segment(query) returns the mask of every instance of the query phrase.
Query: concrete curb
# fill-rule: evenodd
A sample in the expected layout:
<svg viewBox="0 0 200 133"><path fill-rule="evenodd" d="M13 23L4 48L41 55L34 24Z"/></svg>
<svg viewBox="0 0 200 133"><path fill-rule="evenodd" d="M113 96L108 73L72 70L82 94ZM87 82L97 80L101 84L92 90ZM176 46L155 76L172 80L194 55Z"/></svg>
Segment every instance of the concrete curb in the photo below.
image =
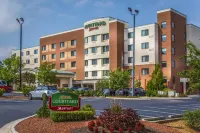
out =
<svg viewBox="0 0 200 133"><path fill-rule="evenodd" d="M105 97L108 99L119 99L132 100L155 100L153 99L162 100L182 100L193 99L189 97L185 97L181 98L180 97L174 98L168 97L170 98L166 97L145 97L133 98L129 98L115 97Z"/></svg>
<svg viewBox="0 0 200 133"><path fill-rule="evenodd" d="M182 115L180 114L178 115L170 115L167 117L172 118L182 118Z"/></svg>
<svg viewBox="0 0 200 133"><path fill-rule="evenodd" d="M145 118L141 119L144 121L153 121L162 120L166 118L163 116L159 116L161 117L157 117Z"/></svg>
<svg viewBox="0 0 200 133"><path fill-rule="evenodd" d="M181 120L181 118L173 118L171 119L166 119L162 120L152 121L150 122L160 123L164 123L171 122L179 120Z"/></svg>
<svg viewBox="0 0 200 133"><path fill-rule="evenodd" d="M13 121L5 125L0 129L0 133L20 133L15 130L15 126L22 121L32 117L36 116L36 114L31 116L30 116L16 120Z"/></svg>
<svg viewBox="0 0 200 133"><path fill-rule="evenodd" d="M117 99L121 100L119 99L124 100L152 100L149 98L128 98L114 97L104 97L107 99Z"/></svg>

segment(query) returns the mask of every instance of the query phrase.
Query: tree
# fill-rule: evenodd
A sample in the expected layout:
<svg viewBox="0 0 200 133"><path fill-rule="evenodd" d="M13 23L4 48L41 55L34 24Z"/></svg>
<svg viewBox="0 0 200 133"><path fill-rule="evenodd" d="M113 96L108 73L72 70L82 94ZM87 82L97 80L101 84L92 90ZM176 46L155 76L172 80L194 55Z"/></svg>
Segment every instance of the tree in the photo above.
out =
<svg viewBox="0 0 200 133"><path fill-rule="evenodd" d="M121 89L126 88L129 86L130 75L128 71L126 70L117 69L117 70L111 72L109 76L110 84L110 88L115 89L113 90L117 90Z"/></svg>
<svg viewBox="0 0 200 133"><path fill-rule="evenodd" d="M47 62L43 63L42 63L38 69L37 78L39 82L43 85L48 85L54 83L55 83L56 79L56 75L57 73L56 71L52 71L52 64L51 64Z"/></svg>
<svg viewBox="0 0 200 133"><path fill-rule="evenodd" d="M181 76L189 79L189 90L195 91L196 90L200 90L200 49L197 48L194 44L190 42L191 43L187 43L186 45L187 51L188 49L188 54L180 58L185 59L187 59L186 63L189 68L190 69L184 70L182 71L177 74Z"/></svg>
<svg viewBox="0 0 200 133"><path fill-rule="evenodd" d="M23 82L27 83L29 85L30 87L30 85L35 83L36 78L35 74L31 73L32 72L27 72L26 70L26 72L22 74L22 78Z"/></svg>
<svg viewBox="0 0 200 133"><path fill-rule="evenodd" d="M135 80L135 88L141 88L141 81L139 80Z"/></svg>
<svg viewBox="0 0 200 133"><path fill-rule="evenodd" d="M109 79L102 79L98 80L96 84L96 88L102 92L104 88L109 88Z"/></svg>

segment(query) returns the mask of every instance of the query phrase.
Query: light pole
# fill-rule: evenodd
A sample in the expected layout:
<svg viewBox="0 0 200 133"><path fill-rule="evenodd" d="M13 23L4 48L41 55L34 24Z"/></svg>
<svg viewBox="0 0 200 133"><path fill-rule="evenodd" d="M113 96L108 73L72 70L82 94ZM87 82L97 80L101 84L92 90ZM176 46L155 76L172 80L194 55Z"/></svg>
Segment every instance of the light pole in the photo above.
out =
<svg viewBox="0 0 200 133"><path fill-rule="evenodd" d="M134 10L134 12L133 14L132 8L128 7L129 12L130 12L133 17L133 50L132 48L133 53L132 66L133 64L132 69L132 97L134 94L133 95L134 89L134 84L135 76L134 78L135 74L135 69L134 71L135 63L135 16L137 16L139 12L139 10Z"/></svg>
<svg viewBox="0 0 200 133"><path fill-rule="evenodd" d="M22 26L24 22L24 19L23 18L17 19L19 18L16 19L17 21L20 25L20 89L22 89Z"/></svg>

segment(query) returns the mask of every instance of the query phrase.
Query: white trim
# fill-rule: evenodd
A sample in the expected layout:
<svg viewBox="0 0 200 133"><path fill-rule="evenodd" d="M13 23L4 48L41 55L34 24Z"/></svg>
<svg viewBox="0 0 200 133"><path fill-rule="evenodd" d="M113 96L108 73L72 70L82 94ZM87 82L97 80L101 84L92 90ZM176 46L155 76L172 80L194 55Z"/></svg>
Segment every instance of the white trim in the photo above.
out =
<svg viewBox="0 0 200 133"><path fill-rule="evenodd" d="M78 28L66 31L53 34L50 34L45 36L39 37L41 38L39 39L48 37L58 35L65 33L71 32L84 29L83 27L79 28Z"/></svg>
<svg viewBox="0 0 200 133"><path fill-rule="evenodd" d="M157 10L157 14L159 13L168 12L166 11L171 11L180 15L186 18L188 17L186 15L175 10L176 9L168 8L170 9L166 9L158 11Z"/></svg>
<svg viewBox="0 0 200 133"><path fill-rule="evenodd" d="M124 24L128 24L129 23L116 19L114 20L109 21L109 23L116 22L120 22Z"/></svg>

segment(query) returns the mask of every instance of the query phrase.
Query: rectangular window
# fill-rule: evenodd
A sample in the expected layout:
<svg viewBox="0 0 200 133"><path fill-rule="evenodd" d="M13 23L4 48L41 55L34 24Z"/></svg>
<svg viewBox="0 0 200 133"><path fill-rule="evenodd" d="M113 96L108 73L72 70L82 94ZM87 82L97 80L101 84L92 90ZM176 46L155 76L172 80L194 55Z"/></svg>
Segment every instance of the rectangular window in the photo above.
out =
<svg viewBox="0 0 200 133"><path fill-rule="evenodd" d="M149 60L149 55L145 55L147 56L142 56L142 62L148 62Z"/></svg>
<svg viewBox="0 0 200 133"><path fill-rule="evenodd" d="M30 55L30 51L26 51L26 55Z"/></svg>
<svg viewBox="0 0 200 133"><path fill-rule="evenodd" d="M75 51L71 51L71 56L76 56L76 51L74 50Z"/></svg>
<svg viewBox="0 0 200 133"><path fill-rule="evenodd" d="M167 67L167 65L166 61L162 61L162 67Z"/></svg>
<svg viewBox="0 0 200 133"><path fill-rule="evenodd" d="M102 37L103 40L108 40L109 38L109 34L103 34Z"/></svg>
<svg viewBox="0 0 200 133"><path fill-rule="evenodd" d="M60 42L60 48L66 47L65 46L64 42Z"/></svg>
<svg viewBox="0 0 200 133"><path fill-rule="evenodd" d="M46 49L46 45L42 46L42 51L45 51Z"/></svg>
<svg viewBox="0 0 200 133"><path fill-rule="evenodd" d="M161 28L166 28L166 22L162 22L161 24Z"/></svg>
<svg viewBox="0 0 200 133"><path fill-rule="evenodd" d="M172 48L172 55L176 54L175 53L175 48Z"/></svg>
<svg viewBox="0 0 200 133"><path fill-rule="evenodd" d="M30 64L30 60L26 60L26 64Z"/></svg>
<svg viewBox="0 0 200 133"><path fill-rule="evenodd" d="M52 69L56 69L56 64L52 64Z"/></svg>
<svg viewBox="0 0 200 133"><path fill-rule="evenodd" d="M38 54L38 49L35 49L34 52L34 54Z"/></svg>
<svg viewBox="0 0 200 133"><path fill-rule="evenodd" d="M133 63L133 57L128 57L128 63Z"/></svg>
<svg viewBox="0 0 200 133"><path fill-rule="evenodd" d="M88 66L88 60L85 60L85 66Z"/></svg>
<svg viewBox="0 0 200 133"><path fill-rule="evenodd" d="M76 40L71 40L71 46L75 46L76 44Z"/></svg>
<svg viewBox="0 0 200 133"><path fill-rule="evenodd" d="M109 50L109 46L103 46L103 52L108 52Z"/></svg>
<svg viewBox="0 0 200 133"><path fill-rule="evenodd" d="M175 24L172 20L172 28L175 28Z"/></svg>
<svg viewBox="0 0 200 133"><path fill-rule="evenodd" d="M161 48L162 54L166 54L166 48L162 48L162 50Z"/></svg>
<svg viewBox="0 0 200 133"><path fill-rule="evenodd" d="M71 67L76 67L76 62L74 61L75 62L71 62Z"/></svg>
<svg viewBox="0 0 200 133"><path fill-rule="evenodd" d="M96 53L97 52L97 48L96 47L92 47L91 49L91 53Z"/></svg>
<svg viewBox="0 0 200 133"><path fill-rule="evenodd" d="M149 42L143 42L145 43L141 43L141 49L148 49L149 47Z"/></svg>
<svg viewBox="0 0 200 133"><path fill-rule="evenodd" d="M97 59L92 59L92 65L97 65Z"/></svg>
<svg viewBox="0 0 200 133"><path fill-rule="evenodd" d="M166 35L164 35L166 34L162 35L162 42L165 42L166 40Z"/></svg>
<svg viewBox="0 0 200 133"><path fill-rule="evenodd" d="M52 49L56 49L56 44L52 44Z"/></svg>
<svg viewBox="0 0 200 133"><path fill-rule="evenodd" d="M88 72L85 72L85 77L88 77Z"/></svg>
<svg viewBox="0 0 200 133"><path fill-rule="evenodd" d="M38 63L38 58L35 58L34 61L34 63Z"/></svg>
<svg viewBox="0 0 200 133"><path fill-rule="evenodd" d="M133 32L129 32L128 34L128 38L133 38Z"/></svg>
<svg viewBox="0 0 200 133"><path fill-rule="evenodd" d="M65 68L65 64L64 63L60 63L60 68Z"/></svg>
<svg viewBox="0 0 200 133"><path fill-rule="evenodd" d="M103 70L103 76L109 76L109 70Z"/></svg>
<svg viewBox="0 0 200 133"><path fill-rule="evenodd" d="M132 45L128 45L128 51L133 51L133 43Z"/></svg>
<svg viewBox="0 0 200 133"><path fill-rule="evenodd" d="M175 36L176 35L172 34L172 41L175 41Z"/></svg>
<svg viewBox="0 0 200 133"><path fill-rule="evenodd" d="M175 66L175 61L172 61L172 68L176 67Z"/></svg>
<svg viewBox="0 0 200 133"><path fill-rule="evenodd" d="M147 29L143 30L141 30L141 36L148 36L149 34L149 30Z"/></svg>
<svg viewBox="0 0 200 133"><path fill-rule="evenodd" d="M91 37L91 41L97 41L97 35L92 35Z"/></svg>
<svg viewBox="0 0 200 133"><path fill-rule="evenodd" d="M84 52L86 56L88 53L88 49L85 49Z"/></svg>
<svg viewBox="0 0 200 133"><path fill-rule="evenodd" d="M142 75L148 75L149 73L149 68L142 68Z"/></svg>
<svg viewBox="0 0 200 133"><path fill-rule="evenodd" d="M56 59L56 54L52 54L52 59Z"/></svg>
<svg viewBox="0 0 200 133"><path fill-rule="evenodd" d="M85 43L88 43L88 37L85 37L84 40Z"/></svg>
<svg viewBox="0 0 200 133"><path fill-rule="evenodd" d="M65 57L65 53L63 52L60 53L60 58L64 58Z"/></svg>
<svg viewBox="0 0 200 133"><path fill-rule="evenodd" d="M42 60L46 60L46 55L42 55Z"/></svg>
<svg viewBox="0 0 200 133"><path fill-rule="evenodd" d="M97 76L97 71L92 71L92 76Z"/></svg>
<svg viewBox="0 0 200 133"><path fill-rule="evenodd" d="M104 58L103 60L103 64L109 64L109 58Z"/></svg>

